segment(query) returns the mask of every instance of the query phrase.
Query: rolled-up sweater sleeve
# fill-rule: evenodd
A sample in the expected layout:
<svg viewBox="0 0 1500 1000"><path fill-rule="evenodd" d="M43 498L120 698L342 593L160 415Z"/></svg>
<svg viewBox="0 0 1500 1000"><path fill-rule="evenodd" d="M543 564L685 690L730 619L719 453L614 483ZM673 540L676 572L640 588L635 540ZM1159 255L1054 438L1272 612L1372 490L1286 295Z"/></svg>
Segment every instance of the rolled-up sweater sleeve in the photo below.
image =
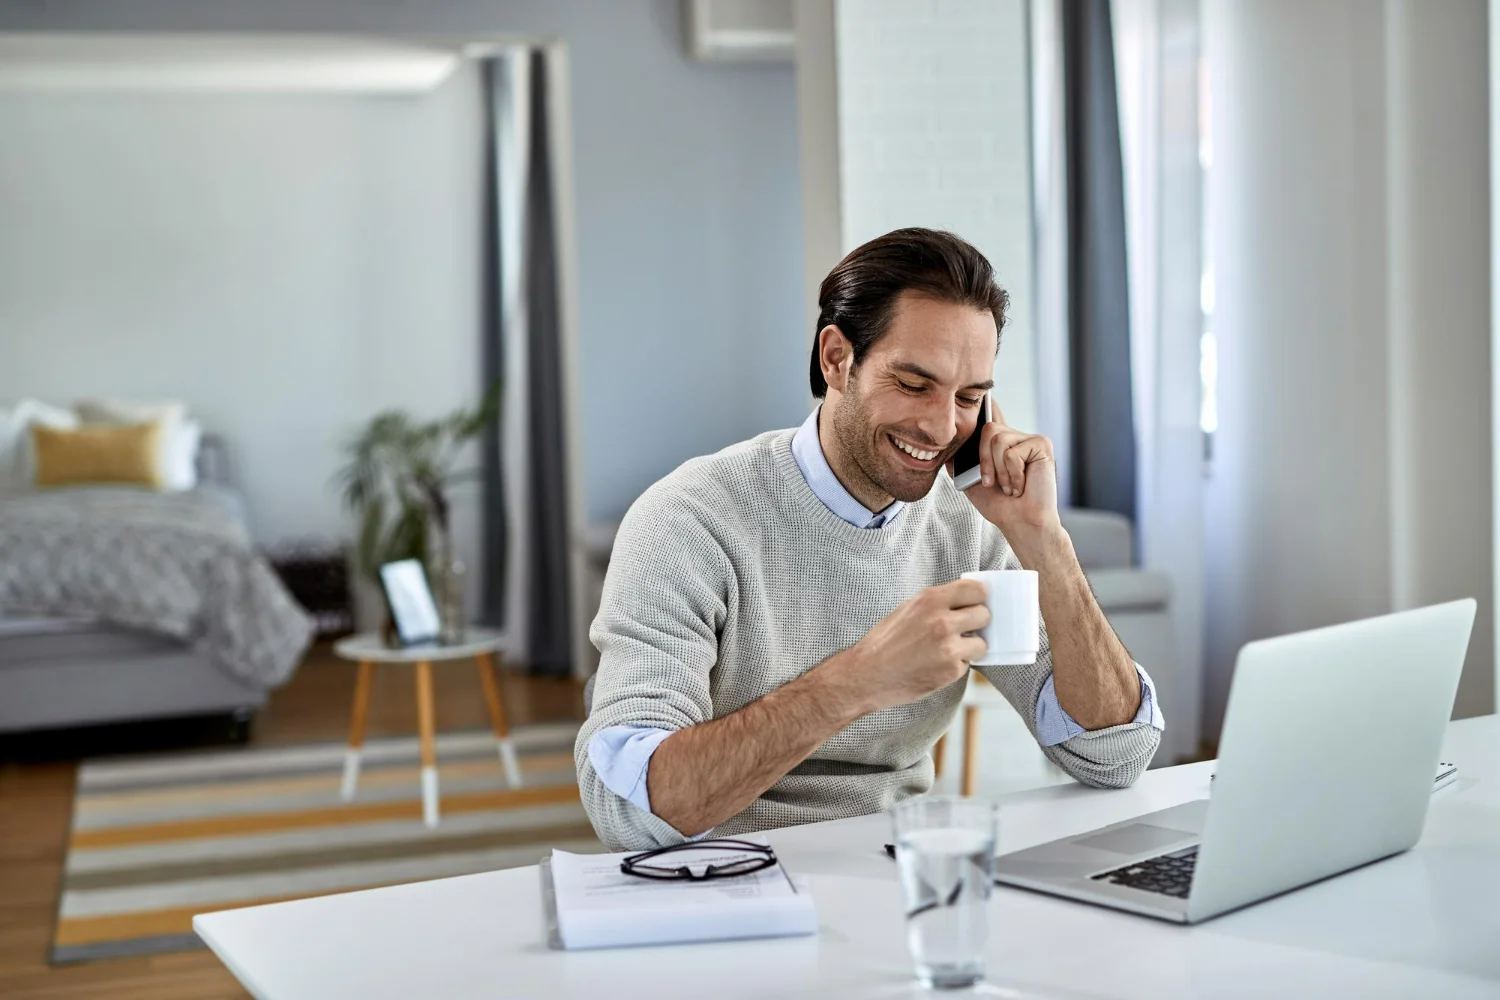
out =
<svg viewBox="0 0 1500 1000"><path fill-rule="evenodd" d="M631 797L611 789L596 769L589 749L595 735L617 726L674 732L714 718L708 677L719 655L718 644L726 616L731 567L701 515L689 499L652 490L638 499L622 521L613 548L599 610L589 634L600 655L591 711L575 743L575 760L583 805L600 839L613 850L643 849L680 843L689 839L636 802L648 801L644 794Z"/></svg>
<svg viewBox="0 0 1500 1000"><path fill-rule="evenodd" d="M1094 787L1117 788L1130 786L1146 769L1158 748L1165 723L1155 699L1149 676L1137 665L1143 684L1143 710L1129 723L1095 730L1082 730L1075 722L1070 730L1077 732L1060 741L1054 741L1050 732L1045 739L1039 731L1039 708L1049 703L1043 696L1052 679L1052 657L1046 622L1040 622L1040 650L1035 663L1021 666L986 666L977 668L1010 702L1036 739L1043 754L1077 781ZM1019 562L1006 545L1002 555L990 569L1021 569Z"/></svg>
<svg viewBox="0 0 1500 1000"><path fill-rule="evenodd" d="M1042 746L1055 745L1088 731L1085 727L1078 723L1062 708L1055 691L1054 677L1048 676L1038 697L1036 709L1037 718L1036 737ZM1139 664L1134 664L1140 683L1140 703L1134 721L1152 725L1163 730L1165 722L1156 698L1154 683L1146 672Z"/></svg>

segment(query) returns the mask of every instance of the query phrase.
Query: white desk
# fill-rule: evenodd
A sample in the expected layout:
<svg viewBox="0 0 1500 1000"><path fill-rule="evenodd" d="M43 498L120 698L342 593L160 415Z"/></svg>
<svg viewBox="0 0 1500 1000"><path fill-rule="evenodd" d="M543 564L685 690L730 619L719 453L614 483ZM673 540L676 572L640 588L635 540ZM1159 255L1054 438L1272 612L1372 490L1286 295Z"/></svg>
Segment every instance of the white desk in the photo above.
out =
<svg viewBox="0 0 1500 1000"><path fill-rule="evenodd" d="M873 816L773 831L769 839L792 871L811 875L822 931L812 938L574 953L551 952L544 945L535 866L197 916L194 927L252 994L276 1000L421 997L585 997L589 998L886 997L921 994L911 983L893 863L881 851L890 837L887 817ZM1443 757L1460 765L1460 781L1436 793L1423 840L1405 854L1190 929L1003 887L993 896L989 981L1006 995L1060 997L1500 997L1500 718L1492 716L1451 725ZM1133 789L1105 793L1068 785L1013 794L1001 800L1001 849L1012 850L1202 796L1208 791L1209 764L1149 771Z"/></svg>

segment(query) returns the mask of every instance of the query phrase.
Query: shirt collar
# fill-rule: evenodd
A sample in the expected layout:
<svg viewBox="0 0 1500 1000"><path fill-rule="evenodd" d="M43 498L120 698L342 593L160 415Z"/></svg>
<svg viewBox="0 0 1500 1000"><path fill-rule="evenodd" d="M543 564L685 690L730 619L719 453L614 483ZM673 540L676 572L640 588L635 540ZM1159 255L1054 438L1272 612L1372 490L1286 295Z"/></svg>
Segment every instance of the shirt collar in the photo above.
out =
<svg viewBox="0 0 1500 1000"><path fill-rule="evenodd" d="M895 500L880 512L872 512L851 495L839 480L827 462L819 437L819 418L821 410L820 405L807 418L795 434L791 444L793 455L808 486L817 497L832 513L855 527L877 529L890 525L906 506L904 502Z"/></svg>

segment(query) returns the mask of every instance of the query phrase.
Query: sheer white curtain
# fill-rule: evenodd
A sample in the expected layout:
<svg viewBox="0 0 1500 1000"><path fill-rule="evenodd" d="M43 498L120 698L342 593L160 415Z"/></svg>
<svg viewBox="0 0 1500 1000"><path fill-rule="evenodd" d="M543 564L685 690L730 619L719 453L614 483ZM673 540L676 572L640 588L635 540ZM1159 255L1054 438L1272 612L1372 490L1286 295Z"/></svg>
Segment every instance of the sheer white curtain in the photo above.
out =
<svg viewBox="0 0 1500 1000"><path fill-rule="evenodd" d="M1199 159L1199 14L1197 0L1112 0L1125 189L1133 399L1137 442L1137 547L1144 567L1168 573L1174 584L1172 611L1178 651L1172 702L1178 708L1170 720L1163 752L1186 755L1196 750L1200 733L1203 645L1203 434L1200 426L1202 309L1201 198L1203 169Z"/></svg>
<svg viewBox="0 0 1500 1000"><path fill-rule="evenodd" d="M1068 251L1066 132L1061 31L1060 0L1031 0L1029 11L1031 89L1033 222L1034 244L1033 293L1036 346L1038 430L1053 441L1060 497L1072 497L1072 479L1068 281Z"/></svg>
<svg viewBox="0 0 1500 1000"><path fill-rule="evenodd" d="M1136 526L1141 566L1168 574L1173 582L1172 610L1176 658L1157 680L1171 714L1159 760L1197 752L1201 730L1203 639L1203 439L1200 423L1202 165L1199 161L1199 16L1197 0L1111 0L1125 201L1133 408L1136 437ZM1060 0L1030 0L1030 25L1038 404L1039 428L1055 442L1061 495L1070 496L1072 476L1068 285L1067 161Z"/></svg>
<svg viewBox="0 0 1500 1000"><path fill-rule="evenodd" d="M487 455L486 518L490 518L485 587L486 616L493 622L503 622L506 659L524 664L531 642L527 582L534 533L526 489L530 458L525 435L530 407L530 381L521 375L529 366L527 327L527 307L521 263L524 258L524 204L531 132L531 109L529 48L517 46L500 49L487 58L486 81L493 163L491 204L494 247L487 263L497 271L491 276L495 329L486 332L486 350L491 353L486 378L504 378L499 440L492 442L493 452Z"/></svg>

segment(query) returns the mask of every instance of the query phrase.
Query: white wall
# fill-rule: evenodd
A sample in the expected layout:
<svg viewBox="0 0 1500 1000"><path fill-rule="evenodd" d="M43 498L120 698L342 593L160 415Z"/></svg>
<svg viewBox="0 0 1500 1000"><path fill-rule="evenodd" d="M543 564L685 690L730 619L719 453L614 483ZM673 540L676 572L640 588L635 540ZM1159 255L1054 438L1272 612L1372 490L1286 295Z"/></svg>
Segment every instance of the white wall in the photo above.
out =
<svg viewBox="0 0 1500 1000"><path fill-rule="evenodd" d="M920 226L953 230L988 255L1013 304L997 362L995 396L1012 425L1036 428L1034 337L1032 318L1032 249L1027 41L1023 0L840 0L832 5L832 32L827 31L827 3L810 4L822 17L799 11L799 71L812 78L803 83L804 192L838 199L836 212L821 202L803 223L810 299L816 299L816 282L837 260L814 261L837 244L840 253L900 226ZM827 189L835 166L838 186L836 196ZM839 226L836 244L829 228Z"/></svg>
<svg viewBox="0 0 1500 1000"><path fill-rule="evenodd" d="M1435 5L1394 0L1380 11L1359 0L1210 0L1205 9L1205 43L1211 81L1213 156L1206 199L1216 276L1220 422L1206 504L1207 730L1217 732L1236 650L1248 640L1465 594L1480 598L1482 613L1458 705L1460 716L1491 710L1490 672L1487 387L1467 372L1488 371L1485 245L1473 230L1487 214L1483 167L1487 138L1476 73L1483 74L1483 9L1479 0Z"/></svg>
<svg viewBox="0 0 1500 1000"><path fill-rule="evenodd" d="M643 488L689 456L703 454L765 429L793 425L806 412L806 357L812 340L803 311L796 114L791 65L696 64L685 55L679 0L391 0L376 4L352 0L81 0L65 5L0 5L0 30L271 31L432 34L510 33L563 40L569 48L575 170L583 429L589 514L596 518L616 518ZM9 355L16 333L0 327L0 359ZM431 410L445 410L459 399L423 399ZM235 442L253 427L223 427ZM467 396L477 391L477 374L465 382ZM401 400L371 399L372 406Z"/></svg>
<svg viewBox="0 0 1500 1000"><path fill-rule="evenodd" d="M1476 597L1480 606L1457 699L1459 715L1485 714L1495 709L1491 511L1490 342L1487 18L1485 0L1387 0L1389 283L1391 359L1392 606L1404 609L1464 597Z"/></svg>
<svg viewBox="0 0 1500 1000"><path fill-rule="evenodd" d="M396 405L434 416L473 396L479 315L480 110L477 73L469 66L432 94L392 97L0 94L0 330L0 399L31 395L64 404L89 395L185 399L207 428L225 433L258 538L269 540L340 534L343 522L330 482L342 440L375 411Z"/></svg>

